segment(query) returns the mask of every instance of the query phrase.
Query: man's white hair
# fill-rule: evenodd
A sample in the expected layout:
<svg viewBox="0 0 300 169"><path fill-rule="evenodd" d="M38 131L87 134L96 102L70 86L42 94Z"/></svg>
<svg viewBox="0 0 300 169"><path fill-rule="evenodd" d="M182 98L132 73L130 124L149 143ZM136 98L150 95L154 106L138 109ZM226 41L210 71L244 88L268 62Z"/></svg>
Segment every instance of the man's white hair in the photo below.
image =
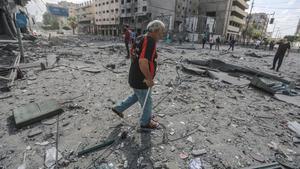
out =
<svg viewBox="0 0 300 169"><path fill-rule="evenodd" d="M147 30L150 32L154 32L160 30L160 29L165 30L165 25L162 21L158 20L154 20L150 22L147 26Z"/></svg>

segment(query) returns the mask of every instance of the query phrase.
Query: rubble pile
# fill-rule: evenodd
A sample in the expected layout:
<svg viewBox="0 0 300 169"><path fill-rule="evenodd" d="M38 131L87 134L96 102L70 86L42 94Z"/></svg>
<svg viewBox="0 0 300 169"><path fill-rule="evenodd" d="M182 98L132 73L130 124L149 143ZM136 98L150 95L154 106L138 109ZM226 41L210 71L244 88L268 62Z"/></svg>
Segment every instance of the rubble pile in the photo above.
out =
<svg viewBox="0 0 300 169"><path fill-rule="evenodd" d="M15 81L15 85L11 87L10 97L2 98L0 104L0 168L16 168L24 166L28 168L53 168L56 164L61 168L126 168L173 169L194 168L217 169L230 168L237 169L246 167L265 166L274 167L287 166L300 167L299 129L300 109L295 103L279 101L276 94L268 93L261 89L250 85L253 77L274 79L288 85L295 91L299 90L300 67L294 66L300 59L296 54L291 53L280 74L268 70L273 57L258 57L246 56L244 48L237 48L235 52L212 51L188 44L182 46L159 44L158 55L158 70L153 91L153 111L162 125L161 129L143 133L137 129L141 109L138 104L126 111L124 120L121 120L111 112L111 108L117 101L125 98L131 91L127 82L130 60L125 59L125 46L117 41L103 41L96 38L89 42L89 37L63 36L64 37L39 38L33 43L26 43L25 54L26 64L19 65L24 77ZM278 97L297 97L282 93ZM45 65L43 70L41 64Z"/></svg>

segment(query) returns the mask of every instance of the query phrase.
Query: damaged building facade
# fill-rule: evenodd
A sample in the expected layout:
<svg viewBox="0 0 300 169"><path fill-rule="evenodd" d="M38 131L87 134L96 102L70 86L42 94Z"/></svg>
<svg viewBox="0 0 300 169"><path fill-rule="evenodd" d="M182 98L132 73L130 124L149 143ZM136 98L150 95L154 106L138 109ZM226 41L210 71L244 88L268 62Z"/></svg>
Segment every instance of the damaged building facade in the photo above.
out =
<svg viewBox="0 0 300 169"><path fill-rule="evenodd" d="M220 35L224 37L228 40L231 37L235 37L233 38L239 39L241 35L241 30L243 26L246 22L247 13L245 10L249 8L249 6L247 2L249 0L200 0L199 9L199 13L201 16L205 16L210 17L215 19L215 24L213 33L217 35ZM206 24L200 24L199 27L199 31L202 32L206 32L207 30ZM200 17L199 22L200 23L205 23L207 18L205 17Z"/></svg>
<svg viewBox="0 0 300 169"><path fill-rule="evenodd" d="M121 0L121 4L120 11L121 9L120 18L120 24L122 25L126 24L131 25L132 28L135 29L138 34L143 33L146 29L146 27L149 22L150 21L154 19L159 19L163 21L166 25L168 30L170 31L174 29L174 25L175 11L174 12L175 6L175 0L163 0L159 1L155 0Z"/></svg>
<svg viewBox="0 0 300 169"><path fill-rule="evenodd" d="M0 39L15 39L17 35L17 32L16 27L14 21L15 15L18 10L22 10L24 12L28 14L26 8L22 8L28 3L29 0L1 0L0 3ZM23 32L25 31L20 30Z"/></svg>
<svg viewBox="0 0 300 169"><path fill-rule="evenodd" d="M113 0L109 1L103 0L96 0L92 3L95 7L95 20L96 30L97 34L103 35L114 36L118 36L120 31L119 30L119 11L120 5L119 0Z"/></svg>
<svg viewBox="0 0 300 169"><path fill-rule="evenodd" d="M78 26L78 32L81 33L95 33L95 10L94 1L89 1L79 4L76 10Z"/></svg>

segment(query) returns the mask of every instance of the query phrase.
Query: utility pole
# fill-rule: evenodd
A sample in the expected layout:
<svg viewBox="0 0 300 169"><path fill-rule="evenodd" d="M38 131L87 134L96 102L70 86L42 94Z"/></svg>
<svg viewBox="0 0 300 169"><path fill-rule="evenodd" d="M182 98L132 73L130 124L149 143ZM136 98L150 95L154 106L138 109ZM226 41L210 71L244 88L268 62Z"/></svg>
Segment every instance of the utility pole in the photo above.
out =
<svg viewBox="0 0 300 169"><path fill-rule="evenodd" d="M244 44L245 46L246 39L246 35L249 25L249 24L251 17L252 12L254 4L254 1L256 0L253 0L251 6L249 16L247 20L246 27L243 34Z"/></svg>

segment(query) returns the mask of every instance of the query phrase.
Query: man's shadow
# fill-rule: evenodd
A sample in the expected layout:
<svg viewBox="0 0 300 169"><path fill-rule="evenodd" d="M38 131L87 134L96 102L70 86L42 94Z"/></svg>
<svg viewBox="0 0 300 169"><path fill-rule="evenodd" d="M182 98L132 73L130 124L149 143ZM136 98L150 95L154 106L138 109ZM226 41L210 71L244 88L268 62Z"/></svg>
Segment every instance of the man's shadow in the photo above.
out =
<svg viewBox="0 0 300 169"><path fill-rule="evenodd" d="M128 169L152 169L153 167L153 163L150 158L152 154L151 151L152 147L151 136L151 132L141 132L135 135L140 137L137 138L133 137L129 139L128 143L127 144L129 145L125 145L123 151L127 161L128 161Z"/></svg>

